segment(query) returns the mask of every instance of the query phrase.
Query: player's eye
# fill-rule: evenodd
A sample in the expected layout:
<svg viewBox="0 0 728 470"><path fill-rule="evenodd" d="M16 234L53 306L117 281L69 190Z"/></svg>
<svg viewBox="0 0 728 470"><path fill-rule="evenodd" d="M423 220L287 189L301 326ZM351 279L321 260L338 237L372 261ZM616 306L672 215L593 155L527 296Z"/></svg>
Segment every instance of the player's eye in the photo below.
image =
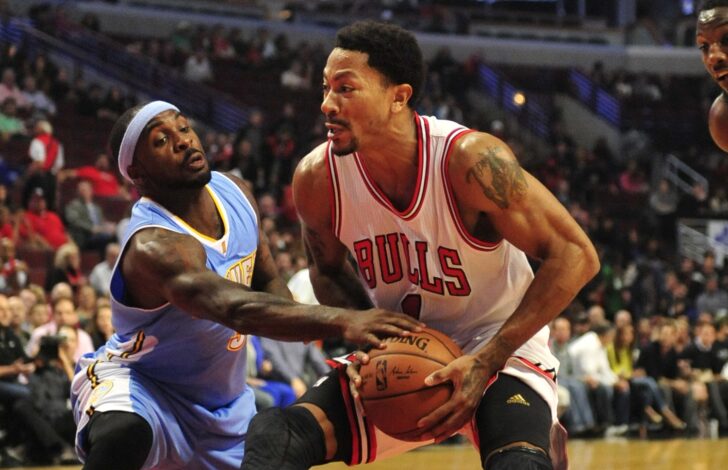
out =
<svg viewBox="0 0 728 470"><path fill-rule="evenodd" d="M698 48L701 52L706 53L709 49L709 45L706 43L700 43L698 46Z"/></svg>
<svg viewBox="0 0 728 470"><path fill-rule="evenodd" d="M167 136L162 136L161 138L155 139L154 144L155 147L159 147L163 145L167 142Z"/></svg>

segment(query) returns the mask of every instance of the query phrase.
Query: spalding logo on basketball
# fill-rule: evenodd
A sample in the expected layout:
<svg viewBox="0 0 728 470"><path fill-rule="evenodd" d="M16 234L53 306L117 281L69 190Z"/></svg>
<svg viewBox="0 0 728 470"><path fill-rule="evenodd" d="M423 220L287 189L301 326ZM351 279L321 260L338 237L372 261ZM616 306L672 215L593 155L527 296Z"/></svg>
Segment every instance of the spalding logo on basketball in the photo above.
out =
<svg viewBox="0 0 728 470"><path fill-rule="evenodd" d="M406 337L391 337L384 340L387 345L385 350L373 350L369 352L370 362L361 368L362 385L360 393L366 414L378 428L397 439L413 440L407 435L417 430L417 421L448 401L452 393L452 387L449 382L431 387L426 387L423 380L433 372L443 367L462 354L461 350L449 337L435 330L427 328L423 331Z"/></svg>

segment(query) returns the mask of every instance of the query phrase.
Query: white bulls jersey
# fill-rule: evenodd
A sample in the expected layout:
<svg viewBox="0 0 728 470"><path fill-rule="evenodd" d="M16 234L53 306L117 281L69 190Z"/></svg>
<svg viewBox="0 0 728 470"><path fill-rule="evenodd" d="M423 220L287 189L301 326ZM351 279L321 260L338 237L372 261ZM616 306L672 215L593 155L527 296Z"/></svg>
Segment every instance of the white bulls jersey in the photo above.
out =
<svg viewBox="0 0 728 470"><path fill-rule="evenodd" d="M467 352L474 352L490 339L517 307L534 276L524 253L505 240L490 244L472 237L463 226L447 176L451 148L457 139L471 131L456 123L423 116L415 116L418 132L418 176L416 188L409 206L401 212L395 208L370 177L357 153L339 157L326 150L332 183L333 227L336 235L349 250L357 262L362 283L376 306L413 315L428 325L449 335ZM559 364L547 347L548 328L544 327L514 354L554 374Z"/></svg>

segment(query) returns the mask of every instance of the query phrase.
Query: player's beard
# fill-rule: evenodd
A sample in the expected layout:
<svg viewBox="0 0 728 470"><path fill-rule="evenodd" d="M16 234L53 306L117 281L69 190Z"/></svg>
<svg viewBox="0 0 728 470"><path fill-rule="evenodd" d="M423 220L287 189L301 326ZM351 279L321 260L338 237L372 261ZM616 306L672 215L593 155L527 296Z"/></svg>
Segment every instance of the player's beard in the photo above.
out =
<svg viewBox="0 0 728 470"><path fill-rule="evenodd" d="M357 151L359 147L359 142L357 138L352 136L350 140L346 145L342 147L337 147L334 143L332 146L332 151L334 155L339 156L343 156L351 154Z"/></svg>

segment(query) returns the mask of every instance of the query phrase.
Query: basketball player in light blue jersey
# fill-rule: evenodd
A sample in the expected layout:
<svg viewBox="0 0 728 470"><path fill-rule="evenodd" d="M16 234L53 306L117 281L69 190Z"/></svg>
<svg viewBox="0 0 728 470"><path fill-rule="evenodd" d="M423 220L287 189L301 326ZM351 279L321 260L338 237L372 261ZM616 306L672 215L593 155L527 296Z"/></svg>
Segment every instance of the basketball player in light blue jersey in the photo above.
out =
<svg viewBox="0 0 728 470"><path fill-rule="evenodd" d="M380 309L354 312L348 310L296 304L276 270L267 242L259 227L254 201L242 181L210 170L201 143L185 116L172 104L157 101L130 109L120 117L111 132L110 143L122 175L136 186L143 197L136 203L112 277L111 294L115 336L95 353L81 358L72 386L72 398L77 426L77 450L87 469L135 469L142 468L231 469L240 467L248 424L255 413L253 392L245 386L245 333L285 340L310 340L327 337L342 337L353 342L383 347L380 337L418 331L422 324L407 316Z"/></svg>

